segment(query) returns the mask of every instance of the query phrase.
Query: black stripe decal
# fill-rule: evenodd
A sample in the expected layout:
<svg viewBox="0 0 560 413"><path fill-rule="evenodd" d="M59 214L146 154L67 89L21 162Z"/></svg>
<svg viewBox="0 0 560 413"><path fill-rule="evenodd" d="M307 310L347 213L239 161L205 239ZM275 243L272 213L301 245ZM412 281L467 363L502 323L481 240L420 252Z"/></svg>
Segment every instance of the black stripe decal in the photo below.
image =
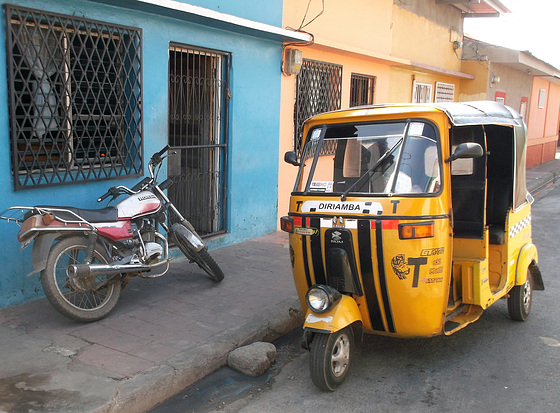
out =
<svg viewBox="0 0 560 413"><path fill-rule="evenodd" d="M377 256L379 276L381 292L386 318L388 328L390 333L395 333L395 328L390 305L387 285L386 278L384 260L383 255L382 232L382 221L378 219L375 223L376 227L376 238Z"/></svg>
<svg viewBox="0 0 560 413"><path fill-rule="evenodd" d="M373 330L386 332L383 321L376 290L372 263L371 238L371 221L367 220L360 220L358 223L358 232L359 256L362 279L370 320Z"/></svg>
<svg viewBox="0 0 560 413"><path fill-rule="evenodd" d="M321 284L326 285L325 269L323 263L323 256L322 249L320 231L318 234L311 236L310 244L311 248L311 256L313 268L313 272L315 280L315 284ZM311 217L310 220L310 227L315 228L320 230L320 218Z"/></svg>
<svg viewBox="0 0 560 413"><path fill-rule="evenodd" d="M308 288L312 286L313 285L311 281L309 266L307 242L309 237L301 235L301 240L302 246L303 264ZM302 227L306 228L306 219L305 216L302 220Z"/></svg>

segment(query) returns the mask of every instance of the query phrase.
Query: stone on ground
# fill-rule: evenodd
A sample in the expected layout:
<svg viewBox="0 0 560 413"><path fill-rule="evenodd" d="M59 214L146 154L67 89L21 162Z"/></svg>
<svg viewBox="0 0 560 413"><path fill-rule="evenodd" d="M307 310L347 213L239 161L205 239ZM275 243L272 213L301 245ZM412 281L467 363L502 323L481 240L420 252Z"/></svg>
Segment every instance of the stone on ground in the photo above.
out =
<svg viewBox="0 0 560 413"><path fill-rule="evenodd" d="M276 359L276 348L273 344L265 342L256 342L249 345L237 348L229 353L227 361L228 366L244 374L255 377L264 373Z"/></svg>

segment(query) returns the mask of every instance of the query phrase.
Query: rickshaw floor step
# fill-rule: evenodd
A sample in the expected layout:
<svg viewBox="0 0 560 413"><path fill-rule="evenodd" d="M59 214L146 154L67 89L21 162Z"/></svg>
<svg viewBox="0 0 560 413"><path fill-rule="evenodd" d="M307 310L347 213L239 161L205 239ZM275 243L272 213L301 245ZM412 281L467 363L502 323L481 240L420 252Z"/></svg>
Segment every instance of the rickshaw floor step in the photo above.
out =
<svg viewBox="0 0 560 413"><path fill-rule="evenodd" d="M469 324L479 319L483 311L482 307L475 305L464 305L454 312L448 316L444 326L444 335L450 335L459 330L463 328Z"/></svg>

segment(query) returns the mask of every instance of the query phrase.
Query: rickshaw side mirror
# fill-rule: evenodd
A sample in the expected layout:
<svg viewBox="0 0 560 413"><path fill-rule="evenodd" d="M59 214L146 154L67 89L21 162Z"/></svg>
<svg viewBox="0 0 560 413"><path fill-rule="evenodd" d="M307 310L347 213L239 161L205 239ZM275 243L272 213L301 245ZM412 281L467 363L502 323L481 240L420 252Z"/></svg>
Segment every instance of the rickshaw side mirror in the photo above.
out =
<svg viewBox="0 0 560 413"><path fill-rule="evenodd" d="M450 157L445 160L446 164L460 158L462 159L469 158L475 158L483 156L483 150L480 144L472 142L466 142L458 145L453 153Z"/></svg>
<svg viewBox="0 0 560 413"><path fill-rule="evenodd" d="M284 156L284 160L285 162L295 166L300 166L300 162L298 162L297 158L297 154L293 151L287 151Z"/></svg>

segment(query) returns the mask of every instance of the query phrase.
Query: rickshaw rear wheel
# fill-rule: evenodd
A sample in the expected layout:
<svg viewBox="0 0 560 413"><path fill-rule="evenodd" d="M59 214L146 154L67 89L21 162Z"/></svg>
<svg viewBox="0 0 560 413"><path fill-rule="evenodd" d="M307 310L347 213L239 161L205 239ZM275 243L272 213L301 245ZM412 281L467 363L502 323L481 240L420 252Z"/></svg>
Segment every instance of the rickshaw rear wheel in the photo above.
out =
<svg viewBox="0 0 560 413"><path fill-rule="evenodd" d="M313 383L320 389L324 391L335 391L344 383L348 375L350 369L354 347L354 338L352 330L349 326L332 334L316 333L311 345L310 360L310 372Z"/></svg>
<svg viewBox="0 0 560 413"><path fill-rule="evenodd" d="M525 321L528 317L530 312L532 300L532 277L531 272L527 269L527 281L522 285L513 287L508 298L508 311L511 319L517 321Z"/></svg>

